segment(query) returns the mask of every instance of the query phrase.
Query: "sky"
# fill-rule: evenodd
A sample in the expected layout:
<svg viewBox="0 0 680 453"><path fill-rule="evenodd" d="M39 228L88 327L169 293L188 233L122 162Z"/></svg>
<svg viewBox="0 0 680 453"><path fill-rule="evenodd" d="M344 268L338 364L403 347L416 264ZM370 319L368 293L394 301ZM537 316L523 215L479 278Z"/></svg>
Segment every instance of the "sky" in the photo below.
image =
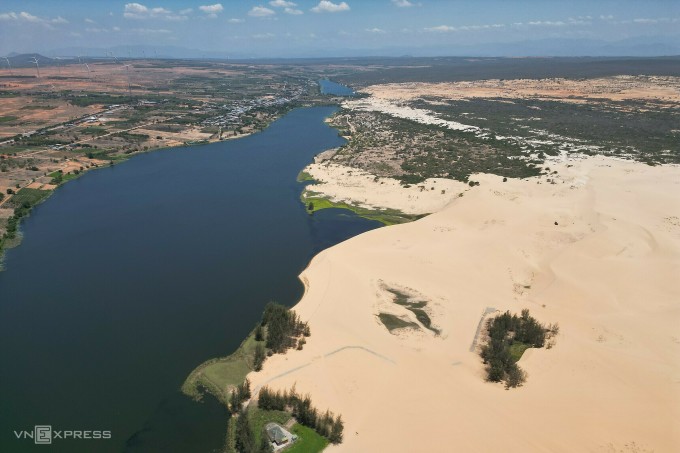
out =
<svg viewBox="0 0 680 453"><path fill-rule="evenodd" d="M210 56L297 57L371 55L434 55L487 53L527 55L548 52L579 55L598 51L604 43L620 43L618 52L633 54L635 46L646 45L646 52L666 54L680 48L680 0L570 0L447 0L224 0L218 3L212 1L142 0L135 2L100 0L0 0L0 54L38 52L49 55L81 48L85 55L95 49L142 45L160 49L160 53L173 53L169 47L195 49Z"/></svg>

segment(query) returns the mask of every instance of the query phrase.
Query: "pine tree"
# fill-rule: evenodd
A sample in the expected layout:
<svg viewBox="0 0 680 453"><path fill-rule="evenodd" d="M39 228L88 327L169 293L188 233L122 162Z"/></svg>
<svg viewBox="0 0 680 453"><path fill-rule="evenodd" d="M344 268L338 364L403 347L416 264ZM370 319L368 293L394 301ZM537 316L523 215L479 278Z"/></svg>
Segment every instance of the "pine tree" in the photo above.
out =
<svg viewBox="0 0 680 453"><path fill-rule="evenodd" d="M261 344L257 344L255 349L254 360L254 370L256 371L260 371L264 362L266 358L266 356L265 347Z"/></svg>
<svg viewBox="0 0 680 453"><path fill-rule="evenodd" d="M247 410L242 410L238 415L236 430L236 446L237 450L243 453L249 453L255 450L255 437L249 422Z"/></svg>
<svg viewBox="0 0 680 453"><path fill-rule="evenodd" d="M337 419L334 421L329 439L333 444L338 444L342 442L344 425L342 421L340 414Z"/></svg>

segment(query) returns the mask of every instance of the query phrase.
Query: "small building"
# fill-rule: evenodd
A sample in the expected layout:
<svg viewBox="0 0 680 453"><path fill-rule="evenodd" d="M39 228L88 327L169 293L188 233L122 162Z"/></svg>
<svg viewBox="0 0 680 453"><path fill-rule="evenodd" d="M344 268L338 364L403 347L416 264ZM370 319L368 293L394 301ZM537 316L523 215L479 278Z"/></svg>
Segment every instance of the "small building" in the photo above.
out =
<svg viewBox="0 0 680 453"><path fill-rule="evenodd" d="M292 435L288 432L282 427L278 424L273 422L266 424L265 428L267 435L270 441L278 446L284 445L292 440Z"/></svg>

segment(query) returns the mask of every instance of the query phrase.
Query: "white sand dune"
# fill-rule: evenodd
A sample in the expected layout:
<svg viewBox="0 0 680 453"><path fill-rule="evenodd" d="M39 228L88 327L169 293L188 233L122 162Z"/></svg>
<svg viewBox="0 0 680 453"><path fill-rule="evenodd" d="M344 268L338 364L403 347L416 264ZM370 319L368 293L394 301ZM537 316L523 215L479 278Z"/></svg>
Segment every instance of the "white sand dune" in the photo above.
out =
<svg viewBox="0 0 680 453"><path fill-rule="evenodd" d="M316 407L341 413L345 422L345 442L327 449L333 452L508 452L680 452L680 167L657 167L602 158L550 165L561 173L555 185L534 179L501 181L497 176L474 175L482 183L434 214L416 222L372 231L320 253L302 275L308 290L295 309L310 325L312 333L304 350L268 358L263 371L248 375L254 385L285 389L295 384L299 392L310 393ZM470 350L480 318L488 307L516 312L527 307L542 323L558 322L561 330L552 349L528 350L519 363L529 374L525 386L511 390L486 382L480 356ZM382 310L416 321L411 313L389 301L384 284L407 290L428 300L430 315L442 334L438 337L426 329L390 334L375 316Z"/></svg>
<svg viewBox="0 0 680 453"><path fill-rule="evenodd" d="M314 178L317 182L306 187L307 191L320 194L336 202L344 202L350 204L355 204L371 209L392 208L407 214L425 214L438 211L468 189L468 185L461 182L442 178L430 178L420 183L406 187L397 179L384 177L378 178L363 170L329 162L319 162L308 165L304 170Z"/></svg>

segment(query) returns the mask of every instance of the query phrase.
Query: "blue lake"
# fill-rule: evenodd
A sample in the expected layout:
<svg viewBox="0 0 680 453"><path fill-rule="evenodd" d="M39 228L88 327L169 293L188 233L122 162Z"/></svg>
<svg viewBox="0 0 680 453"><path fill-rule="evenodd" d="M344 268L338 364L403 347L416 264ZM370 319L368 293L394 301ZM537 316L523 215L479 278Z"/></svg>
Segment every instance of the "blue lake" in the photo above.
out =
<svg viewBox="0 0 680 453"><path fill-rule="evenodd" d="M81 452L135 451L218 452L223 444L228 414L212 399L196 404L178 391L189 372L204 360L232 353L258 320L266 303L273 300L292 306L304 292L297 277L316 252L380 225L339 210L324 210L309 216L298 199L302 186L295 177L315 154L343 143L337 132L322 121L335 110L330 106L294 110L262 132L249 137L202 146L177 148L141 155L113 167L92 171L60 188L22 223L23 243L7 252L0 282L0 452L46 451ZM112 430L112 440L55 440L51 448L34 445L32 440L17 440L13 430L30 430L43 423L57 430Z"/></svg>
<svg viewBox="0 0 680 453"><path fill-rule="evenodd" d="M319 81L320 90L322 94L325 94L339 96L352 96L356 93L350 88L344 85L324 79Z"/></svg>

